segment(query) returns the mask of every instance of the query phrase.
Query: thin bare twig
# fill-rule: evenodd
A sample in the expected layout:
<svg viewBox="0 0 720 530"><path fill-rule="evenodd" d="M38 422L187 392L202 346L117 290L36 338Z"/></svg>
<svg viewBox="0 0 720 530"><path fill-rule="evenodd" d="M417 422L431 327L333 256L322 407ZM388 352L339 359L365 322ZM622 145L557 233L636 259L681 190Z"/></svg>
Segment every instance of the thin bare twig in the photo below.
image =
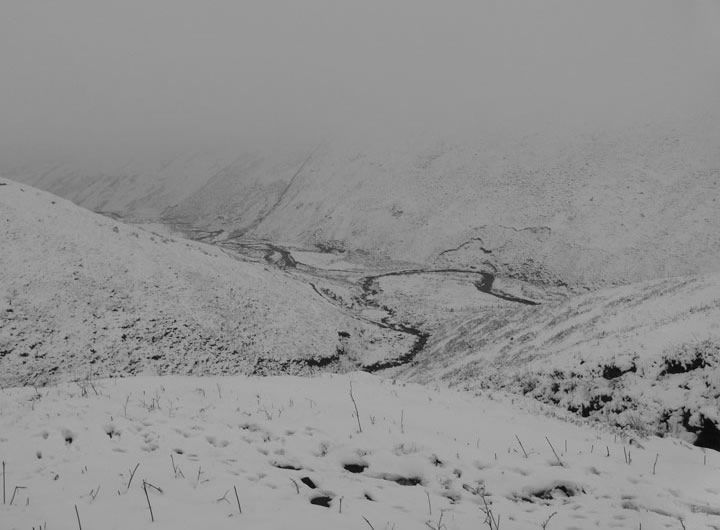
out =
<svg viewBox="0 0 720 530"><path fill-rule="evenodd" d="M500 526L500 516L496 520L491 509L487 503L485 492L481 490L480 494L483 501L484 507L484 511L486 515L486 521L490 529L491 530L499 530Z"/></svg>
<svg viewBox="0 0 720 530"><path fill-rule="evenodd" d="M154 516L149 498L149 496L147 490L147 485L148 485L143 479L143 487L146 498L148 505L151 517L151 522L154 522Z"/></svg>
<svg viewBox="0 0 720 530"><path fill-rule="evenodd" d="M237 490L236 486L233 486L236 498L238 509L240 514L242 514L242 510L241 507Z"/></svg>
<svg viewBox="0 0 720 530"><path fill-rule="evenodd" d="M20 489L26 489L26 487L24 486L16 486L14 489L13 494L11 498L10 505L12 505L17 492Z"/></svg>
<svg viewBox="0 0 720 530"><path fill-rule="evenodd" d="M444 514L444 510L441 510L440 516L435 526L434 526L429 522L424 523L432 530L442 530L443 528L447 529L446 525L443 524L442 521Z"/></svg>
<svg viewBox="0 0 720 530"><path fill-rule="evenodd" d="M150 487L154 489L158 492L162 494L163 492L164 491L160 488L148 482L144 481L145 485Z"/></svg>
<svg viewBox="0 0 720 530"><path fill-rule="evenodd" d="M545 530L548 525L550 521L557 513L558 512L552 512L548 517L541 525L542 529Z"/></svg>
<svg viewBox="0 0 720 530"><path fill-rule="evenodd" d="M135 467L132 471L128 482L127 489L128 490L129 490L131 483L138 468L140 464L138 462Z"/></svg>
<svg viewBox="0 0 720 530"><path fill-rule="evenodd" d="M360 419L360 417L357 405L353 395L352 385L352 381L350 381L349 385L350 389L349 393L355 409L356 418L358 426L358 430L361 434L362 433L362 429Z"/></svg>
<svg viewBox="0 0 720 530"><path fill-rule="evenodd" d="M82 530L82 527L81 522L77 505L75 505L76 516L77 518L79 529L80 530Z"/></svg>
<svg viewBox="0 0 720 530"><path fill-rule="evenodd" d="M216 502L226 501L229 505L230 503L231 502L227 499L227 495L229 492L229 490L226 490L226 491L222 497L216 500Z"/></svg>
<svg viewBox="0 0 720 530"><path fill-rule="evenodd" d="M375 530L374 526L370 523L370 522L365 516L361 516L370 527L373 530Z"/></svg>
<svg viewBox="0 0 720 530"><path fill-rule="evenodd" d="M552 444L548 438L547 435L545 438L552 450L552 451L556 458L560 466L564 467L564 465L557 454Z"/></svg>
<svg viewBox="0 0 720 530"><path fill-rule="evenodd" d="M131 395L131 393L126 396L126 400L124 406L124 415L127 419L127 408Z"/></svg>
<svg viewBox="0 0 720 530"><path fill-rule="evenodd" d="M520 447L523 452L525 458L527 459L528 457L528 455L524 448L524 447L517 434L515 434L515 437L518 442Z"/></svg>
<svg viewBox="0 0 720 530"><path fill-rule="evenodd" d="M101 486L100 484L96 490L91 490L90 494L93 501L96 498L100 490Z"/></svg>
<svg viewBox="0 0 720 530"><path fill-rule="evenodd" d="M290 478L291 481L295 486L297 494L299 494L299 487L297 483L294 479Z"/></svg>

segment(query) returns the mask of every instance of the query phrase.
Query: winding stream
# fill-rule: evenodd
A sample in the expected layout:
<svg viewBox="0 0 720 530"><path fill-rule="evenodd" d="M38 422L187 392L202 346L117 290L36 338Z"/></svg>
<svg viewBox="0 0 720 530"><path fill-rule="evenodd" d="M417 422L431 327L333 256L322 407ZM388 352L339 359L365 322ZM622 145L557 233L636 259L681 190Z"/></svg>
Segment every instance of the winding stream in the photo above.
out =
<svg viewBox="0 0 720 530"><path fill-rule="evenodd" d="M397 320L393 311L375 299L381 291L378 280L385 277L430 274L462 274L477 277L477 281L470 282L473 287L481 292L505 301L532 306L540 304L532 300L521 298L494 288L495 275L489 272L452 268L438 269L424 268L399 270L368 275L353 279L353 273L347 272L342 280L361 289L361 296L355 300L364 308L382 311L386 315L378 320L358 314L358 310L347 307L318 287L309 276L321 279L327 279L332 275L343 271L327 270L299 262L293 256L291 250L267 241L247 239L240 235L219 239L224 232L219 230L205 230L179 223L172 226L191 239L214 245L252 260L262 261L277 268L301 275L298 279L307 283L315 293L351 317L382 328L409 335L414 338L412 347L404 354L394 358L376 362L361 369L370 372L375 372L409 363L424 349L430 337L430 333L420 328Z"/></svg>

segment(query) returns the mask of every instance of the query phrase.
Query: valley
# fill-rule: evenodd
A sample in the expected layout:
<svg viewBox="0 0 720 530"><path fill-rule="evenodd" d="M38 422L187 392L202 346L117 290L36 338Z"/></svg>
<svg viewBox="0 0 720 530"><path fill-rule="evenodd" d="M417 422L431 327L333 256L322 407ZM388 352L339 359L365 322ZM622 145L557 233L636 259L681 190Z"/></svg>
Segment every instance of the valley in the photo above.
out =
<svg viewBox="0 0 720 530"><path fill-rule="evenodd" d="M155 0L33 2L3 0L0 37L0 530L418 530L720 530L720 3L716 0L529 0L304 2Z"/></svg>
<svg viewBox="0 0 720 530"><path fill-rule="evenodd" d="M239 259L262 262L279 269L297 281L310 285L316 293L341 312L379 327L396 331L415 338L411 348L407 353L392 361L357 366L365 371L373 372L410 363L424 348L431 334L448 320L456 317L455 312L469 314L490 310L502 301L512 304L537 305L541 303L493 287L496 280L494 273L468 269L408 268L406 263L370 264L352 253L331 249L323 251L316 249L288 248L266 241L245 240L240 236L224 237L224 231L208 232L200 228L170 222L169 227L186 237L221 248ZM543 297L542 290L518 283L499 280L498 284L521 293L528 291ZM450 307L437 307L441 292L449 290L453 293ZM426 291L410 304L406 298L416 291ZM560 299L557 293L552 297L545 295L547 301ZM389 283L384 290L383 283Z"/></svg>
<svg viewBox="0 0 720 530"><path fill-rule="evenodd" d="M559 286L543 286L495 276L492 272L457 269L416 268L404 263L373 265L342 250L290 249L266 242L222 238L222 234L195 229L184 234L237 253L244 259L260 259L313 288L327 302L351 317L415 338L407 352L389 360L354 365L356 369L426 383L441 381L450 386L471 390L503 389L519 395L530 395L542 401L618 427L684 437L706 447L720 449L716 407L720 384L715 380L720 362L720 352L714 342L720 317L720 277L716 275L671 278L579 295ZM676 366L674 377L662 366ZM609 329L602 323L618 319Z"/></svg>

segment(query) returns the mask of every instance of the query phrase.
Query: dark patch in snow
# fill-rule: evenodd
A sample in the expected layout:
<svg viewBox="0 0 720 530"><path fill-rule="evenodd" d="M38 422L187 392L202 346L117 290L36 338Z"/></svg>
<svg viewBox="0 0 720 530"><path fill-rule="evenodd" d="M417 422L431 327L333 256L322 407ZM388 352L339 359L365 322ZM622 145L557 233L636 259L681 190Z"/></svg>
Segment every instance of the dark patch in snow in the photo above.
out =
<svg viewBox="0 0 720 530"><path fill-rule="evenodd" d="M347 471L355 474L364 472L367 468L368 466L364 464L353 463L343 464L344 469Z"/></svg>
<svg viewBox="0 0 720 530"><path fill-rule="evenodd" d="M393 481L400 485L405 486L414 486L422 484L422 479L415 477L399 477L393 480Z"/></svg>
<svg viewBox="0 0 720 530"><path fill-rule="evenodd" d="M423 481L421 477L415 476L403 476L395 474L387 473L382 473L375 476L378 478L396 483L403 486L413 486L422 485Z"/></svg>
<svg viewBox="0 0 720 530"><path fill-rule="evenodd" d="M104 427L104 430L108 437L111 439L116 436L119 437L120 435L120 431L116 429L116 428L113 424L109 424Z"/></svg>
<svg viewBox="0 0 720 530"><path fill-rule="evenodd" d="M437 457L438 456L434 454L430 456L430 461L434 466L439 467L444 467L444 462Z"/></svg>
<svg viewBox="0 0 720 530"><path fill-rule="evenodd" d="M597 412L602 410L606 404L612 401L613 397L608 394L598 394L592 396L587 403L583 403L579 408L569 404L567 408L570 412L577 413L579 412L582 417L586 418L590 416L593 412Z"/></svg>
<svg viewBox="0 0 720 530"><path fill-rule="evenodd" d="M307 375L315 372L323 368L327 369L339 361L339 353L336 351L333 355L325 356L284 359L274 359L258 357L250 375Z"/></svg>
<svg viewBox="0 0 720 530"><path fill-rule="evenodd" d="M665 366L659 375L664 376L670 374L680 374L704 368L708 366L708 364L701 351L697 351L694 358L687 361L684 361L680 359L665 358Z"/></svg>
<svg viewBox="0 0 720 530"><path fill-rule="evenodd" d="M76 435L71 431L68 429L63 429L62 431L62 435L66 443L66 444L71 445L74 441L76 439Z"/></svg>
<svg viewBox="0 0 720 530"><path fill-rule="evenodd" d="M269 463L274 467L279 469L290 470L298 471L303 469L303 468L294 464L287 462L283 462L273 461Z"/></svg>
<svg viewBox="0 0 720 530"><path fill-rule="evenodd" d="M529 492L531 497L547 500L559 499L572 497L579 494L584 493L584 489L579 486L569 482L556 482L546 487L534 490Z"/></svg>
<svg viewBox="0 0 720 530"><path fill-rule="evenodd" d="M629 369L624 370L617 366L612 364L603 366L602 377L607 380L615 379L627 373L635 373L637 369L633 363Z"/></svg>
<svg viewBox="0 0 720 530"><path fill-rule="evenodd" d="M324 496L317 496L310 499L310 503L314 505L317 505L329 508L332 500L332 498L328 496L322 495Z"/></svg>
<svg viewBox="0 0 720 530"><path fill-rule="evenodd" d="M717 425L708 418L704 418L696 440L694 444L696 446L711 449L716 451L720 451L720 430Z"/></svg>
<svg viewBox="0 0 720 530"><path fill-rule="evenodd" d="M307 486L312 489L316 489L317 487L313 480L308 477L303 477L299 480L301 480L301 482Z"/></svg>

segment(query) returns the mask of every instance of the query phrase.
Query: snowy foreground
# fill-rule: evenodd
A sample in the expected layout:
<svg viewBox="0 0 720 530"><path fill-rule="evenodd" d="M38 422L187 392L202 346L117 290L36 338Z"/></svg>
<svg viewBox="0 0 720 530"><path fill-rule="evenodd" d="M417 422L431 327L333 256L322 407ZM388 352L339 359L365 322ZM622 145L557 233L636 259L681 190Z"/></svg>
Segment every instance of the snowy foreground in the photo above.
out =
<svg viewBox="0 0 720 530"><path fill-rule="evenodd" d="M361 373L340 376L251 378L241 377L145 377L77 383L45 388L11 388L0 392L0 457L5 463L5 503L0 506L1 530L64 529L208 529L451 529L720 528L720 456L674 439L636 439L564 421L557 409L499 394L478 396L397 383Z"/></svg>

